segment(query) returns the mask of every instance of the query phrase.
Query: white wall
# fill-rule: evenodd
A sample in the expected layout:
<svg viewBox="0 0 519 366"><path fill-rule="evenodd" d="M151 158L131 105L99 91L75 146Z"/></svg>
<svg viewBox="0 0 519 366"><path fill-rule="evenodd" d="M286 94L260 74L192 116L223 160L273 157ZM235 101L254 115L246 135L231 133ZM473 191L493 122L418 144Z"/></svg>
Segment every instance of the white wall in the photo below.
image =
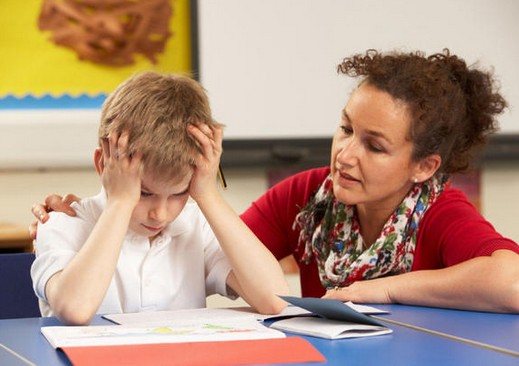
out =
<svg viewBox="0 0 519 366"><path fill-rule="evenodd" d="M519 242L519 162L509 163L489 164L482 170L481 189L481 195L482 211L485 216L495 227L501 233Z"/></svg>
<svg viewBox="0 0 519 366"><path fill-rule="evenodd" d="M519 45L517 38L519 31L519 0L368 0L356 1L334 0L198 0L199 52L199 69L201 82L209 92L213 113L216 119L226 123L226 139L261 138L327 137L335 129L339 119L339 112L357 81L336 74L336 66L343 58L370 48L386 51L396 49L403 51L421 50L430 54L448 48L471 64L477 62L484 68L493 67L501 82L502 92L512 107L500 117L502 133L518 133L519 74L517 68Z"/></svg>

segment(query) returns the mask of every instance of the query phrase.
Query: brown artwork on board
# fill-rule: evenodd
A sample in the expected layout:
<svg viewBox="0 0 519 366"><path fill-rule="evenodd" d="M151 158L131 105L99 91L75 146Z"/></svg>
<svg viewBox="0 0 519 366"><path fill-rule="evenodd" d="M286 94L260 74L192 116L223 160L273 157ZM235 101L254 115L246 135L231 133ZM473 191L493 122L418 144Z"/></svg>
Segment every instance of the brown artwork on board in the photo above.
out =
<svg viewBox="0 0 519 366"><path fill-rule="evenodd" d="M168 39L172 34L168 28L173 11L170 0L44 0L38 21L39 30L50 32L52 41L58 45L70 48L76 52L80 60L86 60L101 64L112 66L126 66L135 63L135 54L141 54L155 64L157 60L157 55L164 51L165 45Z"/></svg>

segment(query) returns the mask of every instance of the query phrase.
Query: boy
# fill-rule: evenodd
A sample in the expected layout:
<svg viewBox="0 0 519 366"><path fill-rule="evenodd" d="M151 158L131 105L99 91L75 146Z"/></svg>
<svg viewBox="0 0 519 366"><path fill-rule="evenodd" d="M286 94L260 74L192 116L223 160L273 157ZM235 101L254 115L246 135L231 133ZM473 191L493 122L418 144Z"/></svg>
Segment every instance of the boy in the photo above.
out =
<svg viewBox="0 0 519 366"><path fill-rule="evenodd" d="M71 217L61 213L52 213L48 222L39 226L36 241L36 259L31 270L35 291L40 300L42 316L55 315L67 324L88 324L96 313L131 312L205 307L205 297L214 293L230 296L241 296L260 313L278 313L286 304L275 295L288 293L288 287L277 261L243 223L221 196L215 179L221 153L222 129L212 118L206 94L198 83L186 77L148 72L134 76L119 86L107 99L102 109L99 133L99 146L94 153L94 164L103 184L101 192L76 204L77 217ZM188 203L189 195L196 203Z"/></svg>

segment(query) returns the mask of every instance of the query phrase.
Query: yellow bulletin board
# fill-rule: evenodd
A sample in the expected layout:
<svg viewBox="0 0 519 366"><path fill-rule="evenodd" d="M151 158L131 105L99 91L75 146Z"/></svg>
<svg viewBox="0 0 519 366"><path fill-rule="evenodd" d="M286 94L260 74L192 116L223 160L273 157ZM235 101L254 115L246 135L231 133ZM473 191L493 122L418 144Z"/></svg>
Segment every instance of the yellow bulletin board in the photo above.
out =
<svg viewBox="0 0 519 366"><path fill-rule="evenodd" d="M173 11L169 25L171 34L162 53L158 55L156 64L142 55L136 54L134 64L121 67L116 67L79 59L78 55L72 49L55 44L51 40L51 32L38 29L38 19L45 0L1 0L0 5L0 45L1 49L0 66L0 100L9 95L21 98L29 95L39 97L49 94L57 98L66 94L73 97L85 94L92 96L108 93L129 76L139 71L151 69L166 72L189 72L191 68L189 9L188 0L170 0Z"/></svg>
<svg viewBox="0 0 519 366"><path fill-rule="evenodd" d="M190 0L0 0L0 170L92 167L92 155L97 143L97 130L101 106L107 95L119 84L133 74L146 70L155 70L161 72L175 72L192 75L191 9ZM131 44L129 62L115 63L104 55L103 63L99 59L84 57L84 45L90 46L92 37L106 41L99 33L105 32L105 28L79 28L89 22L104 19L98 26L113 27L113 18L124 32L121 39L113 38L115 45ZM42 14L47 14L46 21L56 27L50 30L42 26ZM81 34L86 41L70 43L71 35ZM146 34L146 41L134 41L142 34ZM97 4L98 8L85 8L84 4ZM69 39L69 45L56 40ZM76 21L79 6L79 19L84 23ZM167 35L157 41L160 34ZM160 42L160 50L155 47Z"/></svg>

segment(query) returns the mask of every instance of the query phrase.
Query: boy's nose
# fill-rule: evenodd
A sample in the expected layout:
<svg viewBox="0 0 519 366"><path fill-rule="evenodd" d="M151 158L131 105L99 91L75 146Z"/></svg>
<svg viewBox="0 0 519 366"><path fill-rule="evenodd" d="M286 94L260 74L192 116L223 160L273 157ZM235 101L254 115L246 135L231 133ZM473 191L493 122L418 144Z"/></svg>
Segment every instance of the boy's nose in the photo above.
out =
<svg viewBox="0 0 519 366"><path fill-rule="evenodd" d="M167 216L167 208L165 204L164 203L161 203L157 204L150 210L149 215L151 219L161 222L165 221L165 220Z"/></svg>

